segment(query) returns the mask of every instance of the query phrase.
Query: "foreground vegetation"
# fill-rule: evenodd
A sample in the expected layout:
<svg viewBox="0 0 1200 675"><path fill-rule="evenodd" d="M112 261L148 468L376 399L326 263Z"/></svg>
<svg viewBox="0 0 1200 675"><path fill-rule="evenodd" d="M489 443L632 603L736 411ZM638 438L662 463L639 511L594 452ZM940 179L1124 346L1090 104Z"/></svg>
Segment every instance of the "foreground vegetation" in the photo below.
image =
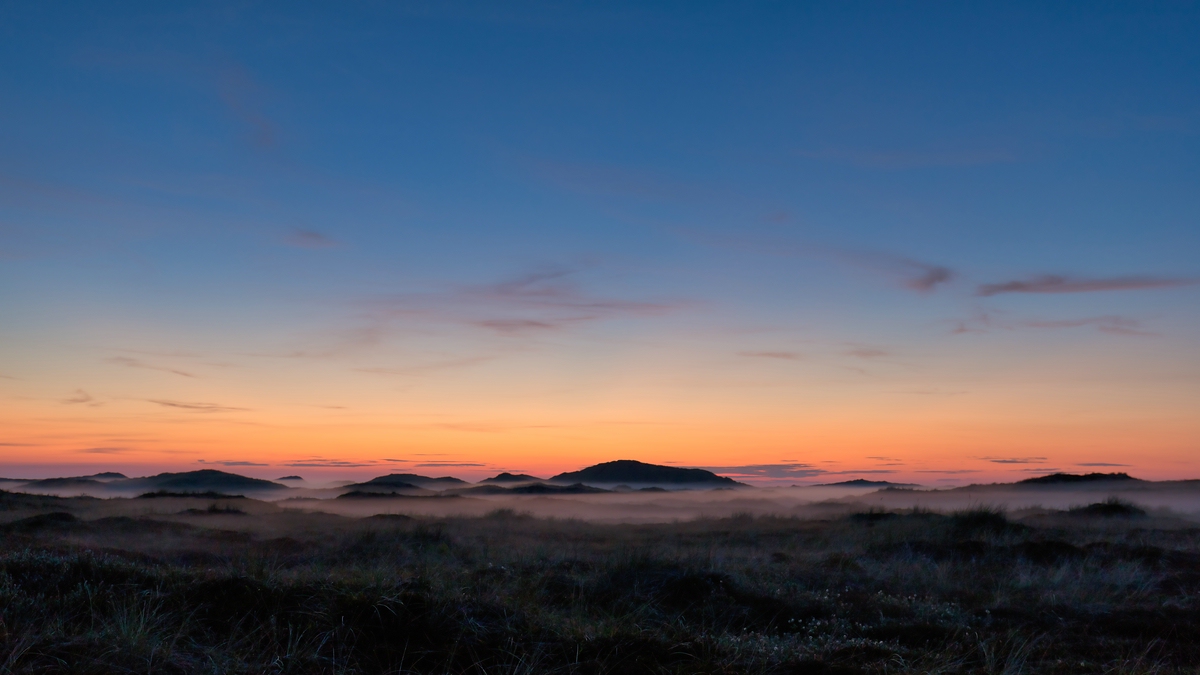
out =
<svg viewBox="0 0 1200 675"><path fill-rule="evenodd" d="M81 518L73 500L58 500L57 511L8 520L0 529L0 673L537 673L1195 673L1200 660L1200 535L1194 528L1156 529L1153 519L1066 514L1031 526L987 509L955 514L867 512L822 521L742 517L662 525L611 525L533 519L502 510L484 518L418 519L384 515L358 520L293 513L272 523L269 534L243 525L259 518L229 506L186 510L179 518Z"/></svg>

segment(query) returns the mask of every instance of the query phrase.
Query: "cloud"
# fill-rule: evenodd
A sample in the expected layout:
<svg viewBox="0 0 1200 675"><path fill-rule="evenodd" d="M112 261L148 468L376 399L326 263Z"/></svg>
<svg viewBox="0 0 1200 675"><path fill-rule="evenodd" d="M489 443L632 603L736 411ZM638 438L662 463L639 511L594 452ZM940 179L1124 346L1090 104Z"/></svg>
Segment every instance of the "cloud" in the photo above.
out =
<svg viewBox="0 0 1200 675"><path fill-rule="evenodd" d="M235 65L226 68L219 74L216 82L218 96L235 116L248 127L250 143L259 148L271 148L275 146L277 134L276 125L261 112L261 106L264 90L243 67Z"/></svg>
<svg viewBox="0 0 1200 675"><path fill-rule="evenodd" d="M60 400L61 403L68 404L76 404L87 405L91 407L95 407L103 405L103 403L95 400L90 394L81 389L76 389L72 396Z"/></svg>
<svg viewBox="0 0 1200 675"><path fill-rule="evenodd" d="M805 478L827 473L823 470L804 463L775 463L773 464L761 464L734 466L700 467L717 474L731 477L758 478Z"/></svg>
<svg viewBox="0 0 1200 675"><path fill-rule="evenodd" d="M936 289L938 285L952 281L957 275L951 268L941 265L919 261L914 259L889 253L864 251L831 251L830 254L836 259L890 277L902 287L921 293L927 293Z"/></svg>
<svg viewBox="0 0 1200 675"><path fill-rule="evenodd" d="M248 461L222 460L210 461L201 459L196 461L201 464L216 465L230 467L246 466L253 467L270 466L267 464Z"/></svg>
<svg viewBox="0 0 1200 675"><path fill-rule="evenodd" d="M976 296L987 297L1007 293L1072 293L1129 290L1142 290L1168 288L1193 285L1200 283L1200 279L1145 276L1134 276L1103 278L1074 278L1058 275L1042 275L1028 279L979 285L976 292Z"/></svg>
<svg viewBox="0 0 1200 675"><path fill-rule="evenodd" d="M854 250L817 244L759 237L717 235L692 229L673 227L675 233L698 243L716 248L742 250L773 257L827 260L873 273L887 278L900 287L922 293L927 293L956 278L957 274L952 268L939 264L922 261L906 256L880 251Z"/></svg>
<svg viewBox="0 0 1200 675"><path fill-rule="evenodd" d="M682 307L682 302L648 302L595 295L584 291L577 279L584 268L556 265L540 267L490 284L460 286L440 293L400 295L384 299L380 312L382 321L416 316L480 327L506 336L522 336L556 331L591 322L625 318L643 318L663 315Z"/></svg>
<svg viewBox="0 0 1200 675"><path fill-rule="evenodd" d="M985 333L995 330L1046 329L1067 329L1085 327L1091 327L1101 332L1118 335L1151 337L1159 334L1143 329L1143 324L1138 320L1117 315L1053 320L1041 319L1011 320L993 312L980 312L971 318L957 320L951 334Z"/></svg>
<svg viewBox="0 0 1200 675"><path fill-rule="evenodd" d="M801 354L795 352L785 351L747 351L738 353L739 356L754 358L761 358L783 360L799 360L803 358Z"/></svg>
<svg viewBox="0 0 1200 675"><path fill-rule="evenodd" d="M189 378L195 378L196 376L188 372L167 367L159 366L145 363L139 360L129 357L118 357L105 358L105 361L112 364L135 368L145 369L166 372Z"/></svg>
<svg viewBox="0 0 1200 675"><path fill-rule="evenodd" d="M147 399L147 401L161 406L186 410L195 412L210 413L244 411L248 410L247 408L233 407L209 403L195 402L185 402L156 399Z"/></svg>
<svg viewBox="0 0 1200 675"><path fill-rule="evenodd" d="M1091 467L1127 467L1132 465L1119 463L1099 462L1082 462L1076 464L1076 466Z"/></svg>
<svg viewBox="0 0 1200 675"><path fill-rule="evenodd" d="M0 447L39 447L39 444L26 443L4 442L0 442Z"/></svg>
<svg viewBox="0 0 1200 675"><path fill-rule="evenodd" d="M77 453L90 454L116 454L128 451L131 449L124 447L90 447L92 448L87 448L76 450Z"/></svg>
<svg viewBox="0 0 1200 675"><path fill-rule="evenodd" d="M1136 336L1154 336L1158 334L1140 329L1142 324L1136 320L1114 315L1066 320L1038 320L1023 322L1023 326L1031 328L1062 328L1093 327L1102 332L1113 334Z"/></svg>
<svg viewBox="0 0 1200 675"><path fill-rule="evenodd" d="M475 322L476 325L491 329L504 334L516 334L520 333L556 330L564 325L573 321L585 321L593 318L585 316L572 319L561 319L556 322L526 319L492 319Z"/></svg>
<svg viewBox="0 0 1200 675"><path fill-rule="evenodd" d="M890 355L888 351L878 348L866 346L857 346L843 352L845 355L867 360L879 358Z"/></svg>
<svg viewBox="0 0 1200 675"><path fill-rule="evenodd" d="M1031 464L1046 462L1047 457L978 457L977 459L999 464Z"/></svg>
<svg viewBox="0 0 1200 675"><path fill-rule="evenodd" d="M830 471L824 472L828 475L854 475L877 474L892 474L896 473L896 470L888 469L872 469L870 470L848 470Z"/></svg>
<svg viewBox="0 0 1200 675"><path fill-rule="evenodd" d="M494 360L495 356L476 356L445 360L405 367L393 368L385 367L355 368L354 372L359 372L386 375L412 375L451 369L466 367ZM339 408L343 406L322 406L326 407Z"/></svg>
<svg viewBox="0 0 1200 675"><path fill-rule="evenodd" d="M1003 149L930 151L914 150L863 150L840 148L830 148L821 150L797 152L798 156L807 159L823 160L865 168L891 170L944 167L961 167L989 165L1016 161L1016 156L1011 152Z"/></svg>
<svg viewBox="0 0 1200 675"><path fill-rule="evenodd" d="M330 459L312 457L304 459L299 459L283 463L282 466L308 468L348 468L380 466L386 466L391 463L406 462L407 460L390 459L374 460L352 460Z"/></svg>
<svg viewBox="0 0 1200 675"><path fill-rule="evenodd" d="M338 246L338 242L321 233L312 230L296 228L289 233L285 239L286 243L292 246L301 248L314 249L332 248Z"/></svg>
<svg viewBox="0 0 1200 675"><path fill-rule="evenodd" d="M414 465L418 467L434 468L439 467L483 467L487 464L468 462L428 462Z"/></svg>

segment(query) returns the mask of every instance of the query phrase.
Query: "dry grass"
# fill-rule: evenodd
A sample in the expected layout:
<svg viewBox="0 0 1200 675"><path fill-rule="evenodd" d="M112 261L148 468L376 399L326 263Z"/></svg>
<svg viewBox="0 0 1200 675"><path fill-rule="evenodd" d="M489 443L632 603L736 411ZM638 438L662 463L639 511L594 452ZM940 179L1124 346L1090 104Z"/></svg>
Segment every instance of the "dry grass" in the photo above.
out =
<svg viewBox="0 0 1200 675"><path fill-rule="evenodd" d="M72 510L78 517L46 515L8 521L0 538L0 673L793 673L1195 673L1200 659L1200 538L1194 529L1155 530L1151 519L1131 520L1122 527L1031 528L987 508L946 516L928 512L872 513L821 521L749 516L662 525L614 525L534 519L503 511L484 518L413 519L400 517L353 520L291 513L269 516L198 513L170 518L88 518L86 501L46 500L23 508Z"/></svg>

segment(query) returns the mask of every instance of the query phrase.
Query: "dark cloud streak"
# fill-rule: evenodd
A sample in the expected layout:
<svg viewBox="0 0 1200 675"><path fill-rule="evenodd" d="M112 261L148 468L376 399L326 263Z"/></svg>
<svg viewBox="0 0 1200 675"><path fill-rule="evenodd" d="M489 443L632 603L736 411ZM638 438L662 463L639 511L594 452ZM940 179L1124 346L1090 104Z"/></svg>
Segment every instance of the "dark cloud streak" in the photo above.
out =
<svg viewBox="0 0 1200 675"><path fill-rule="evenodd" d="M111 357L104 360L108 363L133 368L152 370L170 373L184 377L195 378L194 374L177 369L149 364L130 357Z"/></svg>
<svg viewBox="0 0 1200 675"><path fill-rule="evenodd" d="M1161 277L1149 276L1133 276L1102 278L1073 278L1060 275L1042 275L1029 279L987 284L982 284L977 288L976 296L987 297L1008 293L1055 294L1132 290L1145 290L1170 288L1194 285L1200 283L1200 279L1194 278Z"/></svg>
<svg viewBox="0 0 1200 675"><path fill-rule="evenodd" d="M185 402L157 399L147 399L147 401L161 406L201 413L211 413L230 412L247 411L247 408L233 407L209 403L195 402Z"/></svg>

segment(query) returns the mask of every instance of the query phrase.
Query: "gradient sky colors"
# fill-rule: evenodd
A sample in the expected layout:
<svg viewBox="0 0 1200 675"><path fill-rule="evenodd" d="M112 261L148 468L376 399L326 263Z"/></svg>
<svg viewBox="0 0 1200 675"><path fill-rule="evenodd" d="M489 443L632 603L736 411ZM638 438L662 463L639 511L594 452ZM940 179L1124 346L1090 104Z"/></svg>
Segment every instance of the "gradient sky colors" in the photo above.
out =
<svg viewBox="0 0 1200 675"><path fill-rule="evenodd" d="M334 3L122 3L43 3L0 5L0 474L23 476L222 467L257 476L360 477L401 470L475 478L508 469L545 475L619 457L706 467L761 482L808 483L863 477L943 484L1006 480L1049 471L1122 470L1147 478L1200 477L1200 4L1192 3Z"/></svg>

